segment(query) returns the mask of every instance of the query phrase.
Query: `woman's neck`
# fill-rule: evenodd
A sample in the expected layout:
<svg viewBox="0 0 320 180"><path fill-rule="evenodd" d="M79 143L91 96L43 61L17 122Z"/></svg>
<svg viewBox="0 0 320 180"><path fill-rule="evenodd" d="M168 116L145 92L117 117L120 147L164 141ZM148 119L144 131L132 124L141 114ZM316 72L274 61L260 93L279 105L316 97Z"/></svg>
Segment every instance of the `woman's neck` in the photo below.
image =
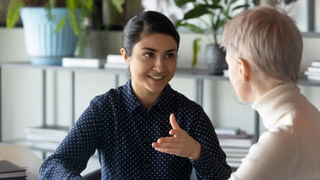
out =
<svg viewBox="0 0 320 180"><path fill-rule="evenodd" d="M158 93L148 92L150 91L144 90L135 90L134 86L133 88L133 91L135 94L137 98L142 105L148 109L152 109L150 108L153 106L160 94Z"/></svg>
<svg viewBox="0 0 320 180"><path fill-rule="evenodd" d="M280 85L285 83L284 81L268 77L264 77L263 79L256 79L252 85L252 87L254 90L254 97L253 101L254 101L263 95L267 92L276 87Z"/></svg>

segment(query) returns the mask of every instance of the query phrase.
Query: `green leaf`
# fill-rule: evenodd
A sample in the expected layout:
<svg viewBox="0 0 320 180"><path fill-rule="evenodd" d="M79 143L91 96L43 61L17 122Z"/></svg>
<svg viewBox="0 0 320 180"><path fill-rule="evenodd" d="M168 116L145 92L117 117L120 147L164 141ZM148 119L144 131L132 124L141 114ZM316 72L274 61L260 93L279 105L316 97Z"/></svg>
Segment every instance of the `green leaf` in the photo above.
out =
<svg viewBox="0 0 320 180"><path fill-rule="evenodd" d="M180 7L185 5L186 4L190 2L196 2L196 0L175 0L176 5Z"/></svg>
<svg viewBox="0 0 320 180"><path fill-rule="evenodd" d="M245 4L243 5L239 5L233 8L232 11L243 8L245 8L245 9L249 8L249 4Z"/></svg>
<svg viewBox="0 0 320 180"><path fill-rule="evenodd" d="M66 23L66 16L63 16L63 17L57 25L54 32L57 33L59 32L62 27L63 29L63 27Z"/></svg>
<svg viewBox="0 0 320 180"><path fill-rule="evenodd" d="M220 0L213 0L213 4L220 4Z"/></svg>
<svg viewBox="0 0 320 180"><path fill-rule="evenodd" d="M220 5L218 4L215 4L207 6L212 9L222 9L224 8Z"/></svg>
<svg viewBox="0 0 320 180"><path fill-rule="evenodd" d="M113 0L111 1L112 3L116 8L119 13L123 13L123 7L122 7L125 2L125 0Z"/></svg>
<svg viewBox="0 0 320 180"><path fill-rule="evenodd" d="M195 33L203 33L204 31L199 27L195 25L188 23L180 23L179 26L180 28L181 26L186 28Z"/></svg>
<svg viewBox="0 0 320 180"><path fill-rule="evenodd" d="M6 19L7 28L11 28L15 26L19 19L20 9L20 8L24 6L24 4L22 0L11 0L9 6L8 5L8 10L7 14Z"/></svg>
<svg viewBox="0 0 320 180"><path fill-rule="evenodd" d="M51 9L55 7L55 3L54 0L50 0L45 4L45 8L47 12L47 16L46 14L48 20L50 21L54 20L54 17L52 13Z"/></svg>
<svg viewBox="0 0 320 180"><path fill-rule="evenodd" d="M222 13L225 19L230 20L232 18L229 14L229 11L227 10L222 10Z"/></svg>
<svg viewBox="0 0 320 180"><path fill-rule="evenodd" d="M203 15L210 13L210 11L208 10L206 5L198 5L194 7L194 8L187 12L186 13L184 16L184 20L190 19L197 18Z"/></svg>
<svg viewBox="0 0 320 180"><path fill-rule="evenodd" d="M71 10L73 10L77 8L78 6L77 0L67 0L67 8Z"/></svg>
<svg viewBox="0 0 320 180"><path fill-rule="evenodd" d="M196 67L195 66L197 62L197 57L201 47L201 38L196 38L195 40L194 38L193 45L193 56L192 63L192 67Z"/></svg>
<svg viewBox="0 0 320 180"><path fill-rule="evenodd" d="M67 0L67 4L65 5L67 5L69 18L70 24L72 28L75 35L78 36L80 34L81 30L80 25L77 18L76 11L76 10L78 6L79 5L77 0Z"/></svg>
<svg viewBox="0 0 320 180"><path fill-rule="evenodd" d="M68 9L70 10L68 10L69 14L68 12L69 16L70 24L76 36L78 36L79 35L81 31L80 26L78 22L75 10Z"/></svg>
<svg viewBox="0 0 320 180"><path fill-rule="evenodd" d="M84 4L83 5L86 10L87 8L87 10L92 12L94 8L94 0L88 0L84 1Z"/></svg>
<svg viewBox="0 0 320 180"><path fill-rule="evenodd" d="M79 37L77 43L77 47L79 48L79 52L78 56L80 57L84 57L86 45L86 38L88 35L88 31L82 31L79 35Z"/></svg>
<svg viewBox="0 0 320 180"><path fill-rule="evenodd" d="M175 24L176 28L180 27L182 23L182 20L177 20Z"/></svg>
<svg viewBox="0 0 320 180"><path fill-rule="evenodd" d="M232 0L229 2L225 4L231 5L235 3L236 2L238 1L236 0Z"/></svg>

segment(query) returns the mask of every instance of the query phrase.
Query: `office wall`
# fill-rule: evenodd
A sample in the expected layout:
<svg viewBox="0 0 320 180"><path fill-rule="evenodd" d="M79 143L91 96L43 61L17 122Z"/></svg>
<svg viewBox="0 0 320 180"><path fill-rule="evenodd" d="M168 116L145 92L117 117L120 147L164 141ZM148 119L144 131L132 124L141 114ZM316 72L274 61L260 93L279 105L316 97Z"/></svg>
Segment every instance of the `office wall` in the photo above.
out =
<svg viewBox="0 0 320 180"><path fill-rule="evenodd" d="M24 137L23 127L40 125L42 121L41 76L41 71L33 69L4 69L2 79L2 99L3 139L8 140L14 138L18 139ZM204 109L217 127L240 127L249 132L253 132L254 114L249 104L243 105L237 101L231 86L228 81L213 81L205 80L204 87ZM69 72L64 71L56 74L53 72L48 72L47 99L47 118L49 123L57 122L64 125L71 125L71 99L70 95L71 91L71 77ZM113 76L102 73L88 73L82 72L76 74L76 118L87 107L90 101L95 95L100 94L113 87L114 81ZM27 60L27 55L24 44L24 35L22 29L19 28L11 30L0 28L0 62L8 62L23 61ZM87 49L88 54L100 56L104 56L109 53L118 53L121 46L121 32L93 32L91 41L96 41L94 50ZM312 60L320 59L320 52L317 47L320 47L320 38L304 38L304 50L302 71L306 68ZM181 45L179 51L178 67L184 67L189 66L192 55L191 47L193 38L198 37L198 35L190 34L181 34ZM194 80L185 78L175 78L170 82L173 87L184 94L191 99L195 100L195 88L196 84ZM302 92L320 109L320 99L317 93L320 87L314 87L308 88L302 87ZM200 53L199 69L205 67L202 56L204 47L207 42L207 38L202 35L202 49ZM54 98L53 88L55 75L57 82L56 92L58 96ZM121 75L120 79L122 84L126 83L127 77ZM57 105L55 109L53 102Z"/></svg>

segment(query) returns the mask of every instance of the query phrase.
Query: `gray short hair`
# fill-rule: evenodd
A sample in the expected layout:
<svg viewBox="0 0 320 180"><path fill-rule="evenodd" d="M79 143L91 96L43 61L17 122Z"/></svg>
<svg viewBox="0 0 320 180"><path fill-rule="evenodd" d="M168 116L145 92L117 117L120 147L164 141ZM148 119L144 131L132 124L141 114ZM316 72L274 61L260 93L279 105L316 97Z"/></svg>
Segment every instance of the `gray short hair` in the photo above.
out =
<svg viewBox="0 0 320 180"><path fill-rule="evenodd" d="M235 17L225 25L223 36L222 45L226 48L227 52L230 51L239 58L247 59L268 76L284 81L288 81L296 83L299 79L299 73L302 55L302 50L303 46L302 37L300 32L291 18L268 6L260 6L253 9L247 10Z"/></svg>

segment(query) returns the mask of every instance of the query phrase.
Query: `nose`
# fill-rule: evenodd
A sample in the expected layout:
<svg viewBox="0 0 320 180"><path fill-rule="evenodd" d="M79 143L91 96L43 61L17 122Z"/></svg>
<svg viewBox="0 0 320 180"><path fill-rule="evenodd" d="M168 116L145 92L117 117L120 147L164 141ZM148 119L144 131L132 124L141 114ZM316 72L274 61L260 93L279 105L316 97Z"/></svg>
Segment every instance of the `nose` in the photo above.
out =
<svg viewBox="0 0 320 180"><path fill-rule="evenodd" d="M159 58L156 58L155 62L154 67L153 69L158 72L163 72L165 68L164 61L165 60L161 57L157 57Z"/></svg>

